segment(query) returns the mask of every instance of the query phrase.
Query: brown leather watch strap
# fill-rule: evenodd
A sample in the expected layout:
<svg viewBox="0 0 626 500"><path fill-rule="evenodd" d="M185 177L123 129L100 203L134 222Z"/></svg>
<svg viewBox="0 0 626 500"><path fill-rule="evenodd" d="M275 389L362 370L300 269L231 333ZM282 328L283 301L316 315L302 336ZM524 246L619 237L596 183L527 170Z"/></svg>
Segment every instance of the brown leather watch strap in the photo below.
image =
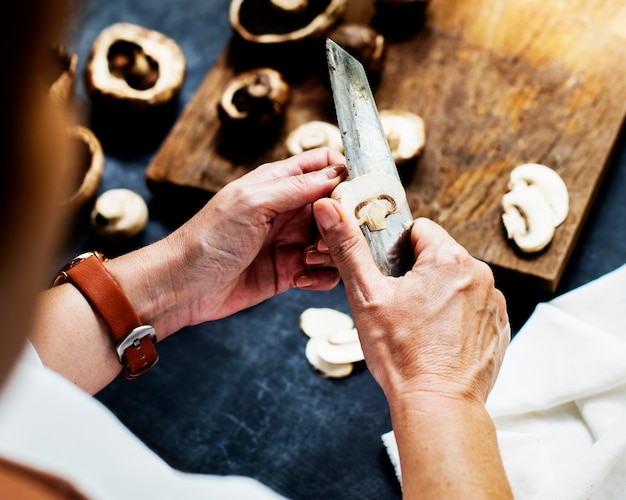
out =
<svg viewBox="0 0 626 500"><path fill-rule="evenodd" d="M103 263L105 259L101 254L94 252L83 258L79 257L70 263L66 269L60 273L60 282L71 281L82 293L96 312L101 316L108 328L122 365L122 370L121 374L124 378L131 379L138 377L155 365L159 358L155 347L156 335L153 328L148 325L143 325L132 305L115 279L105 267Z"/></svg>

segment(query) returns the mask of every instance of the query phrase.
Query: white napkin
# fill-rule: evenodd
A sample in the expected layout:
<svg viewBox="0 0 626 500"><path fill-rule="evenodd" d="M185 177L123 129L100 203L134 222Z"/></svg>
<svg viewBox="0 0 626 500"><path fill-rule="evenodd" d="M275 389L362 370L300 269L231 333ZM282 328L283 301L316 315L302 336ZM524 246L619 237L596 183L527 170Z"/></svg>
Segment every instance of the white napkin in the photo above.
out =
<svg viewBox="0 0 626 500"><path fill-rule="evenodd" d="M507 352L499 377L487 403L487 408L496 425L501 456L516 499L626 499L626 265L602 277L549 302L538 305L529 320L514 338ZM393 431L383 435L383 440L399 478L401 474Z"/></svg>

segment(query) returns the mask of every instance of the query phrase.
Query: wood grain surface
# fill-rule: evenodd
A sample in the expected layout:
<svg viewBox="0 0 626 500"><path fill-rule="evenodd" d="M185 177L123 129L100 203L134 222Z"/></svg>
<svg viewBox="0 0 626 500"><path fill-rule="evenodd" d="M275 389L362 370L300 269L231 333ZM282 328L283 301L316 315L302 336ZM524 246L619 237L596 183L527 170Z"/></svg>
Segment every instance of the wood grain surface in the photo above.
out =
<svg viewBox="0 0 626 500"><path fill-rule="evenodd" d="M621 129L626 111L626 5L620 0L432 0L423 29L407 39L387 38L385 67L374 94L379 109L400 108L421 114L427 126L427 146L414 172L407 176L406 190L413 215L430 217L444 226L473 256L487 262L497 271L512 274L522 282L554 292L609 163L612 147ZM284 138L297 125L315 118L335 122L333 103L318 60L291 54L281 59L293 90L283 126L274 137L225 137L217 113L217 102L227 82L244 67L264 63L262 54L256 61L233 40L207 75L146 171L147 182L156 193L167 193L172 188L214 192L261 163L287 157ZM519 253L506 239L501 220L500 200L506 189L509 173L518 164L533 162L546 164L560 173L569 188L571 206L567 220L557 229L553 242L541 253L530 256ZM373 1L352 0L344 20L370 23L374 12Z"/></svg>

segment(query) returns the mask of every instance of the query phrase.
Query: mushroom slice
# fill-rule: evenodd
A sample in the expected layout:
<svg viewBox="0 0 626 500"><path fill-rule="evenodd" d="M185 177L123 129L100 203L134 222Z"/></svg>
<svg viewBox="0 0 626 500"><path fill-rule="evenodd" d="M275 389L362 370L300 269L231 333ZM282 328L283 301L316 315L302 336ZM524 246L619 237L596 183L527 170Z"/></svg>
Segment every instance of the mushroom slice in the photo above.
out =
<svg viewBox="0 0 626 500"><path fill-rule="evenodd" d="M148 208L142 197L132 190L121 188L106 191L97 199L91 214L91 224L93 228L100 236L111 239L131 238L139 233L145 228L148 218Z"/></svg>
<svg viewBox="0 0 626 500"><path fill-rule="evenodd" d="M360 342L356 328L352 328L348 329L342 330L329 336L328 339L329 343L333 345L343 345L356 343Z"/></svg>
<svg viewBox="0 0 626 500"><path fill-rule="evenodd" d="M157 108L170 102L180 93L186 70L186 62L183 52L173 40L156 31L128 23L116 23L103 30L93 43L85 71L85 81L88 93L94 98L110 100L122 103L133 109Z"/></svg>
<svg viewBox="0 0 626 500"><path fill-rule="evenodd" d="M520 184L534 185L540 190L547 201L550 207L553 217L554 226L557 227L566 219L569 209L569 196L567 187L558 173L552 169L542 164L524 164L517 167L511 172L510 177L509 188L513 189Z"/></svg>
<svg viewBox="0 0 626 500"><path fill-rule="evenodd" d="M346 363L338 364L330 363L322 359L317 353L312 338L307 343L305 350L305 355L310 364L317 370L321 372L325 378L340 378L348 376L353 372L353 363Z"/></svg>
<svg viewBox="0 0 626 500"><path fill-rule="evenodd" d="M352 329L354 325L352 318L348 315L338 310L330 308L307 308L300 314L300 327L305 334L310 338L326 336L329 336L339 332Z"/></svg>
<svg viewBox="0 0 626 500"><path fill-rule="evenodd" d="M221 97L218 108L222 122L228 125L245 125L253 127L262 127L271 123L283 116L290 94L290 87L280 72L268 67L264 67L245 71L234 77L228 84Z"/></svg>
<svg viewBox="0 0 626 500"><path fill-rule="evenodd" d="M356 341L349 342L345 340L353 339L356 332L351 330L346 334L336 334L334 337L321 336L310 339L311 347L321 359L329 363L336 364L341 364L358 362L365 360L357 334ZM333 337L336 339L335 342L330 341Z"/></svg>
<svg viewBox="0 0 626 500"><path fill-rule="evenodd" d="M339 184L340 188L334 190L331 196L339 201L349 212L353 213L359 225L366 225L370 231L383 230L386 226L386 216L400 211L406 203L406 193L399 179L385 173L368 173Z"/></svg>
<svg viewBox="0 0 626 500"><path fill-rule="evenodd" d="M325 146L335 149L343 153L343 145L340 130L336 125L323 121L314 120L300 125L290 132L285 143L288 150L291 155L299 154L305 151Z"/></svg>
<svg viewBox="0 0 626 500"><path fill-rule="evenodd" d="M540 189L536 186L522 183L517 185L502 197L502 205L503 209L502 220L509 238L513 240L520 249L525 252L538 252L547 246L553 238L555 228L550 206Z"/></svg>
<svg viewBox="0 0 626 500"><path fill-rule="evenodd" d="M426 138L425 127L423 119L417 114L399 109L389 109L383 110L379 113L382 125L387 138L394 161L396 165L401 166L417 159L424 149Z"/></svg>

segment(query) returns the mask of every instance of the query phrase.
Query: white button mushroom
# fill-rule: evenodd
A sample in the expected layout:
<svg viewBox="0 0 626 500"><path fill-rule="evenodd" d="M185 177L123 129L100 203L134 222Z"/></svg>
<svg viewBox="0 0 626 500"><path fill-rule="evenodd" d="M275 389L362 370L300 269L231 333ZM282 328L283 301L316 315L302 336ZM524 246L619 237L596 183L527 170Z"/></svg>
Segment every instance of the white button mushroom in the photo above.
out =
<svg viewBox="0 0 626 500"><path fill-rule="evenodd" d="M400 180L386 173L368 173L340 183L330 196L339 201L349 212L353 213L359 225L367 225L370 231L376 231L386 228L386 216L400 212L406 203L406 193Z"/></svg>
<svg viewBox="0 0 626 500"><path fill-rule="evenodd" d="M397 166L401 166L417 159L424 149L426 138L426 133L423 119L417 114L398 109L389 109L380 111L380 119L389 144L392 156Z"/></svg>
<svg viewBox="0 0 626 500"><path fill-rule="evenodd" d="M553 170L546 166L538 164L526 164L518 166L511 172L509 184L509 192L502 197L502 206L503 210L502 219L508 238L513 240L522 251L530 253L540 251L546 247L553 238L555 230L566 218L569 208L569 196L567 188L561 177Z"/></svg>
<svg viewBox="0 0 626 500"><path fill-rule="evenodd" d="M148 209L146 203L140 195L129 189L121 188L108 190L98 197L91 213L91 224L94 230L101 236L110 239L130 238L138 234L145 228L148 218Z"/></svg>
<svg viewBox="0 0 626 500"><path fill-rule="evenodd" d="M326 146L337 150L343 153L343 145L340 130L336 125L324 121L314 120L300 125L290 132L285 142L287 149L291 155L298 154L311 149Z"/></svg>

